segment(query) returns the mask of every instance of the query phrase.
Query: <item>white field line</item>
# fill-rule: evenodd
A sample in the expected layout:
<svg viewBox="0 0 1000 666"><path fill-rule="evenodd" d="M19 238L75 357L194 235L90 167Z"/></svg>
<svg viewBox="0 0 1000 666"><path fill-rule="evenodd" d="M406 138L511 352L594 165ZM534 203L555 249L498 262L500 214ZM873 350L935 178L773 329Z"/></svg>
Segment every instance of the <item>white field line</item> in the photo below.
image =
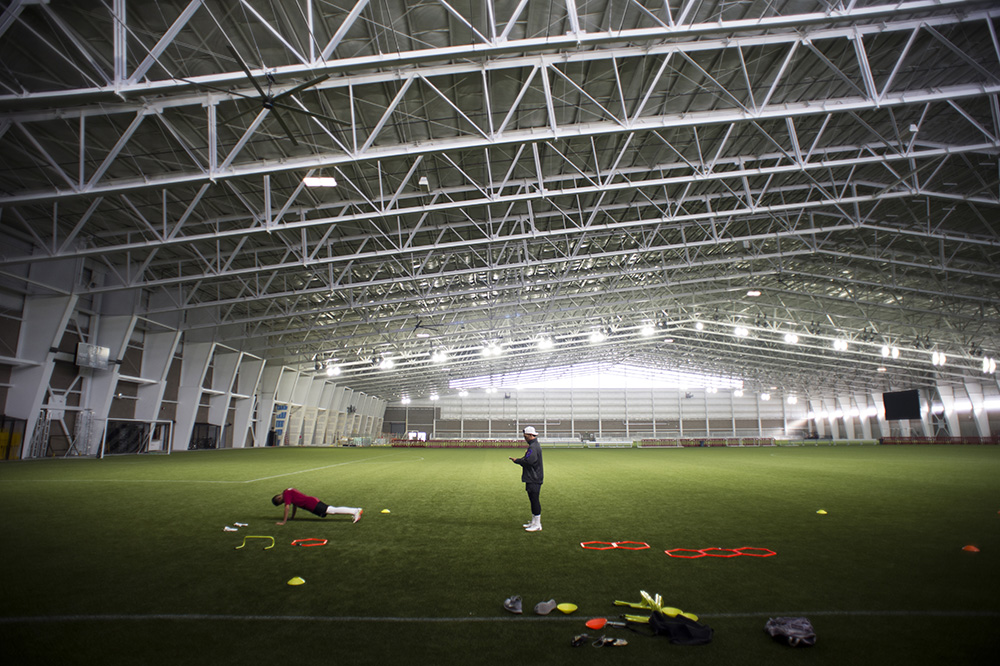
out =
<svg viewBox="0 0 1000 666"><path fill-rule="evenodd" d="M346 465L355 464L400 454L386 454L384 455L371 457L358 460L328 465L310 469L290 472L281 474L242 481L234 483L252 483L260 481L270 480L287 476L306 473L328 469Z"/></svg>
<svg viewBox="0 0 1000 666"><path fill-rule="evenodd" d="M508 622L582 622L590 616L514 616L418 617L382 616L322 616L276 615L202 614L74 614L68 615L0 617L0 625L7 624L131 621L267 621L354 623L384 622L395 623L485 623ZM854 617L911 618L915 617L968 618L1000 618L1000 611L922 610L833 610L829 611L813 611L751 612L700 614L699 619L744 619L782 617Z"/></svg>
<svg viewBox="0 0 1000 666"><path fill-rule="evenodd" d="M139 483L178 483L201 484L247 484L300 474L308 473L353 464L366 464L371 461L391 456L401 455L397 453L384 455L344 462L313 468L289 472L260 478L244 480L218 480L196 479L108 479L104 478L82 479L7 479L4 481L31 483ZM398 461L390 461L390 463L396 463L422 461L424 457Z"/></svg>

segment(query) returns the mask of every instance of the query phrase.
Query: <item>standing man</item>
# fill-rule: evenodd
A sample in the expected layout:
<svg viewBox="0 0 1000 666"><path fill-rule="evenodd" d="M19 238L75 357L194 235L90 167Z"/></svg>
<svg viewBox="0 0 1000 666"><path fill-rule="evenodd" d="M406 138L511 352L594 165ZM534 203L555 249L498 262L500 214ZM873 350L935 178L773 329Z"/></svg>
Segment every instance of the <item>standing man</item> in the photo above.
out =
<svg viewBox="0 0 1000 666"><path fill-rule="evenodd" d="M541 518L541 510L539 497L544 475L543 471L542 454L535 427L528 426L523 429L523 436L529 447L521 458L509 458L513 462L522 467L521 481L525 483L525 488L529 498L532 515L531 522L524 525L527 532L542 531Z"/></svg>

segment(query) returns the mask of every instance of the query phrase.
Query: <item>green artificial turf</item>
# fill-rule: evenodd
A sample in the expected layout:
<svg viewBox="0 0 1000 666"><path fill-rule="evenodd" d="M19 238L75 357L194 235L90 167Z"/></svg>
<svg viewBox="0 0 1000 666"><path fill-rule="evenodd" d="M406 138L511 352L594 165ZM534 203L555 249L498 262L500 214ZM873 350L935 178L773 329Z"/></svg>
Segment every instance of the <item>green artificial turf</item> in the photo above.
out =
<svg viewBox="0 0 1000 666"><path fill-rule="evenodd" d="M995 626L1000 617L1000 447L880 447L876 446L657 450L546 450L542 533L521 530L531 515L511 450L339 449L271 449L188 452L164 456L11 462L0 465L0 499L3 503L0 646L15 664L100 664L310 663L332 659L344 664L521 662L529 664L621 663L655 659L684 664L746 664L991 663L1000 652ZM604 632L629 639L627 648L568 647L587 619L633 611L612 605L614 600L640 601L640 590L661 594L667 604L698 615L717 632L711 645L688 648L622 629ZM334 505L364 506L365 516L356 526L347 515L320 519L305 512L283 527L269 497L291 485ZM819 634L816 647L796 650L774 642L762 632L767 618L781 614L808 616ZM770 548L774 557L672 559L665 549ZM534 616L532 606L550 598L579 605L575 615ZM648 542L647 550L585 550L583 541ZM521 595L526 613L516 617L501 609L504 598ZM299 538L329 539L326 546L303 548L289 544ZM273 550L257 538L238 550L246 535L275 536ZM222 529L236 522L250 523L233 534ZM306 579L300 587L285 584L295 575Z"/></svg>

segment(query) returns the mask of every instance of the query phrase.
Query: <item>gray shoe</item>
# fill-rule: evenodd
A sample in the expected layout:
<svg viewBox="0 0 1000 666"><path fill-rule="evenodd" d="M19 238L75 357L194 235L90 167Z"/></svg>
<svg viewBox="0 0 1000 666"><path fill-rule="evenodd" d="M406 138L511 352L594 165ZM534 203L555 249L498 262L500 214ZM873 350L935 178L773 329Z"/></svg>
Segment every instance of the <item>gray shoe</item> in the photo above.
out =
<svg viewBox="0 0 1000 666"><path fill-rule="evenodd" d="M553 599L548 600L550 601L540 602L535 606L534 611L537 615L547 615L553 611L556 607L556 601Z"/></svg>
<svg viewBox="0 0 1000 666"><path fill-rule="evenodd" d="M505 600L503 604L504 609L515 614L522 614L522 601L521 597L517 595L513 595Z"/></svg>

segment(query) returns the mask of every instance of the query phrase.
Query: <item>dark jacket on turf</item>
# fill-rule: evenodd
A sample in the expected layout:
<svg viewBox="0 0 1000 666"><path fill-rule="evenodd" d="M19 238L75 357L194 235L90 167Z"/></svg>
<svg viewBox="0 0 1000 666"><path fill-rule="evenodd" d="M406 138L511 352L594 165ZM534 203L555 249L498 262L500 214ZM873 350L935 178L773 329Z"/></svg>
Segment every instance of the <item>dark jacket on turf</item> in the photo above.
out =
<svg viewBox="0 0 1000 666"><path fill-rule="evenodd" d="M537 437L531 441L523 457L514 460L515 463L522 466L522 472L521 481L527 483L542 484L544 476L542 457L542 451Z"/></svg>

